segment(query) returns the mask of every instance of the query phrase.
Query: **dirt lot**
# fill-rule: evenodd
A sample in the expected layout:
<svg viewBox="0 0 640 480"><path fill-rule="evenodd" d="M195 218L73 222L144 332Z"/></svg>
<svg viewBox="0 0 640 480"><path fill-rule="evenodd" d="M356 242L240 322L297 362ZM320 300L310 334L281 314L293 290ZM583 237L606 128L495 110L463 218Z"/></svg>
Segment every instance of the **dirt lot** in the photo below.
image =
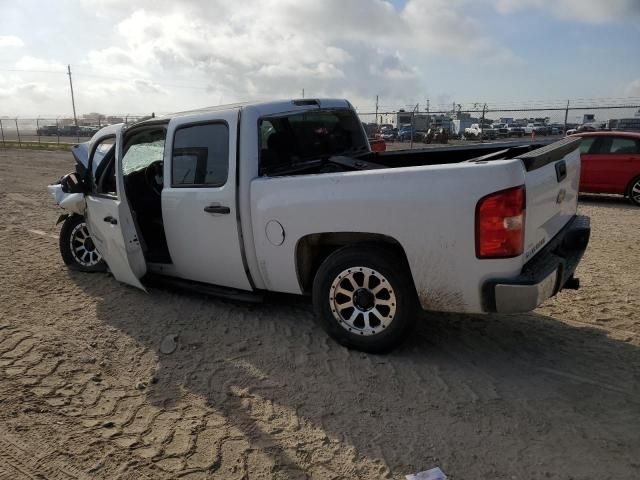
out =
<svg viewBox="0 0 640 480"><path fill-rule="evenodd" d="M562 293L531 314L509 316L425 315L410 342L386 357L351 352L330 341L315 323L304 301L250 306L155 288L146 293L118 284L109 275L69 273L59 257L55 221L59 212L45 190L46 184L72 168L71 154L0 149L0 478L168 478L281 479L314 478L403 478L407 474L439 466L454 480L497 479L638 479L640 473L640 211L613 197L582 198L581 211L593 217L592 243L578 272L584 288ZM177 334L178 350L167 356L158 351L163 337Z"/></svg>

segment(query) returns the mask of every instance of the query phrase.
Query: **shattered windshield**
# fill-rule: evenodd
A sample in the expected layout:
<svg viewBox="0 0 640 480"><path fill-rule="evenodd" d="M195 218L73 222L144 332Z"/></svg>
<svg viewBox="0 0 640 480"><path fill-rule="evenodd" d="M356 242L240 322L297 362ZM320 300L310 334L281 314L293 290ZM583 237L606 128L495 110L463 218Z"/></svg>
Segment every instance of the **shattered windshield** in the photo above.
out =
<svg viewBox="0 0 640 480"><path fill-rule="evenodd" d="M127 142L126 150L122 162L123 175L127 175L135 171L141 170L156 161L162 161L164 156L164 148L166 132L164 128L155 128L142 131L133 135Z"/></svg>

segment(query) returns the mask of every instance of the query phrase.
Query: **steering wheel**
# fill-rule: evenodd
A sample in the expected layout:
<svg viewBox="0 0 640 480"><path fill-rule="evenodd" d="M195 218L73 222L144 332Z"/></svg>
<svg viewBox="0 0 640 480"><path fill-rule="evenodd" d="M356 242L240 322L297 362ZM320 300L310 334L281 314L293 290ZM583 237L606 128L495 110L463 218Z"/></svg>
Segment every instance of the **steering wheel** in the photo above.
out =
<svg viewBox="0 0 640 480"><path fill-rule="evenodd" d="M163 186L163 160L157 160L148 165L144 170L144 177L148 186L160 197Z"/></svg>

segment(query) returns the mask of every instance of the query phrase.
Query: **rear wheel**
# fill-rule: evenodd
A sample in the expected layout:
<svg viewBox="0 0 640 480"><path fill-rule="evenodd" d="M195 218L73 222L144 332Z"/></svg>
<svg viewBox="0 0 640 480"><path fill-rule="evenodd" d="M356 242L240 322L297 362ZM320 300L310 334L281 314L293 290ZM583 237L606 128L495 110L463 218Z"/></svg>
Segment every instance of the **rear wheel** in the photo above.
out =
<svg viewBox="0 0 640 480"><path fill-rule="evenodd" d="M371 353L384 353L399 345L411 330L415 322L417 311L417 304L415 292L408 269L402 259L391 250L383 248L367 246L363 247L345 247L335 252L326 259L320 267L314 280L313 289L313 301L316 314L321 324L330 336L347 347Z"/></svg>
<svg viewBox="0 0 640 480"><path fill-rule="evenodd" d="M59 244L60 251L64 262L70 269L85 272L103 272L107 270L107 266L102 258L89 234L86 222L83 216L76 215L72 215L65 220L60 233Z"/></svg>
<svg viewBox="0 0 640 480"><path fill-rule="evenodd" d="M631 202L636 206L640 206L640 176L632 180L628 188L627 194Z"/></svg>

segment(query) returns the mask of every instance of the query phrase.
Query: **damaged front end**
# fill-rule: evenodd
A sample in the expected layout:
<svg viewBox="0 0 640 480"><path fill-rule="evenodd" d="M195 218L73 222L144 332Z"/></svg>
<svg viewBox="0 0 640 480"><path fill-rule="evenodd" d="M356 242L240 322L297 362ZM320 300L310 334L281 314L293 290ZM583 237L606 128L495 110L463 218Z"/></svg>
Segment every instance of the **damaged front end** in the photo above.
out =
<svg viewBox="0 0 640 480"><path fill-rule="evenodd" d="M85 195L89 190L89 154L92 143L92 141L72 146L72 153L76 162L76 171L68 173L59 179L56 183L48 185L47 189L53 197L56 203L64 209L72 213L84 216L86 207ZM63 214L58 219L57 223L59 223L69 216L69 214Z"/></svg>

